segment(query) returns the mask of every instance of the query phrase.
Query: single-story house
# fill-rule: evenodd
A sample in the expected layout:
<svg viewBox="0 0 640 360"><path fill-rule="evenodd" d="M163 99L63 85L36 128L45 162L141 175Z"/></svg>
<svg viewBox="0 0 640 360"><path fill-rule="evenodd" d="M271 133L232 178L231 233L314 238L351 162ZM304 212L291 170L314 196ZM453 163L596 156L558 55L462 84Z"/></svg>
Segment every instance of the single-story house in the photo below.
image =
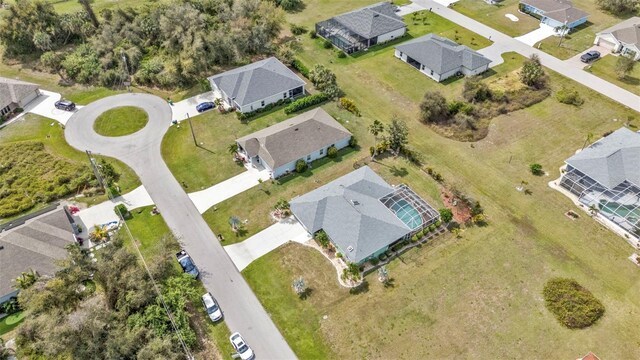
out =
<svg viewBox="0 0 640 360"><path fill-rule="evenodd" d="M595 39L594 44L608 48L613 52L632 57L635 61L640 60L640 17L632 17L612 27L597 33Z"/></svg>
<svg viewBox="0 0 640 360"><path fill-rule="evenodd" d="M304 94L306 82L273 56L211 77L209 79L212 89L220 94L223 100L238 111L244 113L254 111L283 99L290 99Z"/></svg>
<svg viewBox="0 0 640 360"><path fill-rule="evenodd" d="M386 42L404 36L406 32L407 27L402 18L396 14L396 6L388 2L381 2L366 7L342 14L316 24L316 33L320 36L328 40L348 54L364 50L374 45Z"/></svg>
<svg viewBox="0 0 640 360"><path fill-rule="evenodd" d="M566 168L560 181L560 186L567 190L572 194L578 197L578 201L601 215L617 225L632 236L640 238L640 134L623 127L589 146L566 160Z"/></svg>
<svg viewBox="0 0 640 360"><path fill-rule="evenodd" d="M477 75L487 70L491 61L481 54L463 45L460 45L448 39L433 34L429 34L409 41L395 47L395 56L405 62L413 66L424 74L439 82L459 73L469 76Z"/></svg>
<svg viewBox="0 0 640 360"><path fill-rule="evenodd" d="M291 210L294 216L311 235L321 230L327 234L331 242L347 261L360 264L380 255L397 242L407 239L417 232L439 220L439 213L426 202L405 185L391 186L386 182L368 166L364 166L317 189L290 201Z"/></svg>
<svg viewBox="0 0 640 360"><path fill-rule="evenodd" d="M38 85L8 78L0 77L0 116L7 115L17 108L23 108L30 102L40 95L39 89Z"/></svg>
<svg viewBox="0 0 640 360"><path fill-rule="evenodd" d="M29 221L25 224L0 233L0 304L5 302L18 295L14 280L24 272L28 272L31 268L41 275L54 275L58 268L56 261L67 257L66 246L75 242L74 232L70 221L70 217L64 209L60 209Z"/></svg>
<svg viewBox="0 0 640 360"><path fill-rule="evenodd" d="M339 150L349 145L352 134L323 109L319 107L282 122L240 138L236 140L239 156L253 166L266 168L274 179L294 171L296 166L296 162L301 159L309 163L315 160L326 156L329 148L333 146Z"/></svg>
<svg viewBox="0 0 640 360"><path fill-rule="evenodd" d="M575 8L569 0L520 0L520 10L533 16L540 19L542 23L556 29L562 28L565 24L568 32L580 25L585 23L589 14L579 9ZM559 30L556 32L561 33Z"/></svg>

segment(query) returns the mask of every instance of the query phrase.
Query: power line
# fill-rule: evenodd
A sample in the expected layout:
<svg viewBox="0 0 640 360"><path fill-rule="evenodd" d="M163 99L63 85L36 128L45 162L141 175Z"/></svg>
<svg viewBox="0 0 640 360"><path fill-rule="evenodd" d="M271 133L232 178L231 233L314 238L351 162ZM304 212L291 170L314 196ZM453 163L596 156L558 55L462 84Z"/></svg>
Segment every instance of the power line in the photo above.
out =
<svg viewBox="0 0 640 360"><path fill-rule="evenodd" d="M155 291L161 302L166 313L186 355L188 360L193 360L194 358L186 345L182 335L176 324L172 314L165 302L164 298L161 293L143 256L124 218L124 214L122 213L120 208L116 206L117 213L130 239L133 244L151 281ZM93 171L98 181L107 194L108 198L113 201L115 199L106 185L97 165L95 160L92 156L91 151L86 150Z"/></svg>

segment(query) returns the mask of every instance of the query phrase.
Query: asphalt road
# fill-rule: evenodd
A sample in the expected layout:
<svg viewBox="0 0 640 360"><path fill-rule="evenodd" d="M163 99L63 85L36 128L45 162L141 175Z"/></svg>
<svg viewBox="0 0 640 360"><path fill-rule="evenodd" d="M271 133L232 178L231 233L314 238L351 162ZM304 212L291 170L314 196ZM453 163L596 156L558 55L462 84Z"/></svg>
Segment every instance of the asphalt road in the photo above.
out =
<svg viewBox="0 0 640 360"><path fill-rule="evenodd" d="M168 225L184 247L193 258L201 273L201 279L206 289L216 297L224 313L225 320L231 332L239 331L255 352L257 359L296 359L295 355L223 248L190 199L168 169L161 156L161 141L170 124L172 113L170 106L162 98L145 94L123 94L101 99L83 108L73 115L66 125L65 138L70 145L82 151L87 150L119 159L131 167L138 175ZM142 108L149 114L149 122L145 128L131 135L120 137L103 137L93 132L93 123L98 116L107 110L122 106L134 106Z"/></svg>
<svg viewBox="0 0 640 360"><path fill-rule="evenodd" d="M512 51L528 57L533 54L538 54L543 65L611 99L636 111L640 111L640 97L601 78L587 72L571 64L570 59L564 61L519 41L464 15L431 0L412 0L417 4L431 10L435 13L488 39L494 41L493 45L480 51L491 60L498 59L502 53Z"/></svg>

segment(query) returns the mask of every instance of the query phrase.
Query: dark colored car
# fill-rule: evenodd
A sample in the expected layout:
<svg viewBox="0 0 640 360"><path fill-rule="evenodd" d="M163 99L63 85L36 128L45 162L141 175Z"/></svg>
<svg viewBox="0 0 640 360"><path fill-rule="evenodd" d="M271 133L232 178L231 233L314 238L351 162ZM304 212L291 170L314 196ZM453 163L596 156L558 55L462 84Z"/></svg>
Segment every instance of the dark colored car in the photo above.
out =
<svg viewBox="0 0 640 360"><path fill-rule="evenodd" d="M60 100L55 103L55 107L58 109L64 110L67 111L71 111L75 110L76 106L75 103L72 102L67 100Z"/></svg>
<svg viewBox="0 0 640 360"><path fill-rule="evenodd" d="M581 56L580 58L582 62L587 63L596 60L601 56L600 52L596 51L589 51Z"/></svg>
<svg viewBox="0 0 640 360"><path fill-rule="evenodd" d="M201 103L196 106L196 110L200 113L214 108L215 106L216 105L212 102L204 102L202 103Z"/></svg>
<svg viewBox="0 0 640 360"><path fill-rule="evenodd" d="M199 271L189 255L185 250L182 250L175 255L177 259L184 272L189 274L193 276L196 280L199 276Z"/></svg>

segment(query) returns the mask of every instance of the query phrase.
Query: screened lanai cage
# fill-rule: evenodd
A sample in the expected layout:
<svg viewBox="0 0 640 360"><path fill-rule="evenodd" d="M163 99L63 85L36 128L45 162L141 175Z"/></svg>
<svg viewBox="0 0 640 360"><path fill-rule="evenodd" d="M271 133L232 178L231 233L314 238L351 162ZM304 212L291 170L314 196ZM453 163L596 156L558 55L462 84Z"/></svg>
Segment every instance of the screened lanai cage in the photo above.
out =
<svg viewBox="0 0 640 360"><path fill-rule="evenodd" d="M621 183L612 189L608 189L578 170L568 165L567 169L561 180L560 185L578 197L580 202L593 210L597 210L599 214L605 217L619 226L637 237L640 236L640 188L626 180Z"/></svg>
<svg viewBox="0 0 640 360"><path fill-rule="evenodd" d="M425 201L406 185L399 185L393 192L381 198L380 201L389 209L404 223L414 232L416 232L435 223L439 218L439 212L434 209Z"/></svg>
<svg viewBox="0 0 640 360"><path fill-rule="evenodd" d="M345 53L350 54L363 50L374 44L370 44L370 40L363 37L345 27L333 18L316 23L316 34L326 39L345 52Z"/></svg>

